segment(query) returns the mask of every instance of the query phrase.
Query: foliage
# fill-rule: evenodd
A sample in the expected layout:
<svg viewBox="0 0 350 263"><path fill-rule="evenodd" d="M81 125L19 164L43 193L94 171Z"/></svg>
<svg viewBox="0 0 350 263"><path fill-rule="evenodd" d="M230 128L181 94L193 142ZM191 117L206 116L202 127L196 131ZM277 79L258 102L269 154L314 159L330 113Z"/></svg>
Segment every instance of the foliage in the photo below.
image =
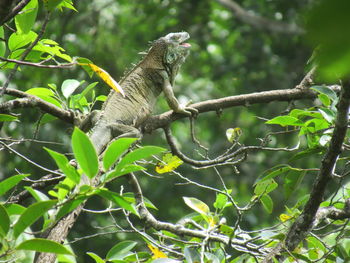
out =
<svg viewBox="0 0 350 263"><path fill-rule="evenodd" d="M87 134L76 127L70 136L65 133L64 120L44 110L39 118L37 112L7 107L10 102L20 104L26 97L15 98L6 95L0 105L0 122L2 126L0 160L8 165L0 170L0 259L9 262L34 262L34 253L48 252L58 254L58 262L172 262L257 262L288 238L286 232L296 223L310 197L313 181L327 160L320 160L329 149L339 113L339 87L323 84L314 84L303 88L313 90L317 101L296 101L285 108L281 102L263 103L239 109L232 107L222 113L217 109L220 118L209 113L199 115L194 130L204 146L192 142L187 122L176 121L171 127L182 152L209 162L232 154L235 158L191 169L188 161L166 144L162 136L154 135L144 138L142 145L134 138L119 138L110 143L102 156L98 156ZM270 89L290 89L300 80L310 49L300 43L304 36L297 35L283 39L276 33L260 31L241 22L218 1L117 1L93 1L88 5L69 0L40 1L32 0L16 16L0 28L0 81L4 87L8 79L12 84L7 88L21 90L55 109L81 116L88 114L106 100L104 86L123 93L122 89L107 71L119 77L127 64L136 59L137 52L145 48L144 44L168 31L191 31L193 52L178 78L177 86L182 88L180 100L187 103L190 98L196 101ZM349 186L346 180L349 148L347 135L337 162L333 164L328 187L321 201L313 226L305 232L305 238L291 251L281 251L282 262L346 262L350 260L349 225ZM309 8L305 16L306 38L315 50L310 64L317 67L317 82L337 83L340 78L347 88L349 72L349 38L347 33L349 4L344 0L331 1L323 0ZM73 228L73 236L83 237L62 244L45 238L45 232L85 202L89 207L77 228ZM247 0L239 2L244 8L258 10L264 16L282 17L287 24L306 7L304 1L258 3ZM137 192L130 176L134 172L143 192ZM84 80L95 73L101 79L101 83ZM162 99L158 104L158 111L168 109ZM38 147L37 141L45 142L46 148ZM66 143L63 147L46 141ZM152 212L151 217L144 217L149 208ZM67 145L71 145L73 154L68 154ZM91 238L93 245L88 246L87 239ZM112 231L103 231L112 225Z"/></svg>

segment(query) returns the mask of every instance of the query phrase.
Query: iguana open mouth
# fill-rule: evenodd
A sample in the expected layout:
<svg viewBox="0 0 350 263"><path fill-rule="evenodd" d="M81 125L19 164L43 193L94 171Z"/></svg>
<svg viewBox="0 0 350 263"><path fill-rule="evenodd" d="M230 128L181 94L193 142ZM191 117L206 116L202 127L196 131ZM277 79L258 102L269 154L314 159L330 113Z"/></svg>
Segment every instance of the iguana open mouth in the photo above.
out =
<svg viewBox="0 0 350 263"><path fill-rule="evenodd" d="M186 42L183 43L180 43L180 46L187 48L190 48L191 46L192 45Z"/></svg>

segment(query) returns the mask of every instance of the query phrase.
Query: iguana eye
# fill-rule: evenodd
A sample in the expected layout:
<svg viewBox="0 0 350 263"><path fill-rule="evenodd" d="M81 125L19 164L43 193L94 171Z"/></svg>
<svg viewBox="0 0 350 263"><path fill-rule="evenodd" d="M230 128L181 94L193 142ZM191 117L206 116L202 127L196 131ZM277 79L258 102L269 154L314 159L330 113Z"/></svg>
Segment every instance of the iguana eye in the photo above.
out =
<svg viewBox="0 0 350 263"><path fill-rule="evenodd" d="M171 38L171 40L176 41L178 41L180 37L177 35L173 35Z"/></svg>

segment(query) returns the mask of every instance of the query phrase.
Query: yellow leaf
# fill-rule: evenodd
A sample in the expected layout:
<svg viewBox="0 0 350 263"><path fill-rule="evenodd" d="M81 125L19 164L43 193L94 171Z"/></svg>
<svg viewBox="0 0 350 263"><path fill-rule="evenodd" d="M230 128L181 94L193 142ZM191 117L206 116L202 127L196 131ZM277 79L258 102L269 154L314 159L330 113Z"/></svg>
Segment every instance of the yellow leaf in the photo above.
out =
<svg viewBox="0 0 350 263"><path fill-rule="evenodd" d="M167 255L160 250L156 247L151 244L149 244L147 245L149 249L150 249L153 254L152 259L167 258L168 258Z"/></svg>
<svg viewBox="0 0 350 263"><path fill-rule="evenodd" d="M233 143L234 141L238 140L238 139L242 134L243 133L241 129L237 127L238 128L230 128L226 130L226 136L229 142Z"/></svg>
<svg viewBox="0 0 350 263"><path fill-rule="evenodd" d="M286 214L281 214L279 217L282 222L284 222L290 219L292 217Z"/></svg>
<svg viewBox="0 0 350 263"><path fill-rule="evenodd" d="M155 169L157 173L161 174L163 173L170 172L174 170L184 162L176 156L171 154L172 153L168 153L163 156L162 160L163 161L158 163Z"/></svg>
<svg viewBox="0 0 350 263"><path fill-rule="evenodd" d="M91 68L104 82L117 92L120 92L125 98L125 96L124 92L122 88L110 75L110 74L103 69L91 63L79 63L79 65L83 66L87 66Z"/></svg>

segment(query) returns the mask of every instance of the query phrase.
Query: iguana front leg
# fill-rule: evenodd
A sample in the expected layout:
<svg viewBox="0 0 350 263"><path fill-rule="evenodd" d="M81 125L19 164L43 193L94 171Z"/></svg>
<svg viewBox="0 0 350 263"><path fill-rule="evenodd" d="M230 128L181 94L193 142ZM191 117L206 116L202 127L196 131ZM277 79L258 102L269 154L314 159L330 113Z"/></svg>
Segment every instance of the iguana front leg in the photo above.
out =
<svg viewBox="0 0 350 263"><path fill-rule="evenodd" d="M198 110L194 108L185 106L181 106L175 96L173 90L173 88L169 79L168 75L165 71L161 71L160 74L162 76L163 80L163 91L166 99L169 106L174 112L187 115L188 116L195 116L198 114Z"/></svg>
<svg viewBox="0 0 350 263"><path fill-rule="evenodd" d="M94 110L80 123L79 128L85 132L89 131L92 127L94 127L97 122L99 119L101 115L101 111L99 110Z"/></svg>

